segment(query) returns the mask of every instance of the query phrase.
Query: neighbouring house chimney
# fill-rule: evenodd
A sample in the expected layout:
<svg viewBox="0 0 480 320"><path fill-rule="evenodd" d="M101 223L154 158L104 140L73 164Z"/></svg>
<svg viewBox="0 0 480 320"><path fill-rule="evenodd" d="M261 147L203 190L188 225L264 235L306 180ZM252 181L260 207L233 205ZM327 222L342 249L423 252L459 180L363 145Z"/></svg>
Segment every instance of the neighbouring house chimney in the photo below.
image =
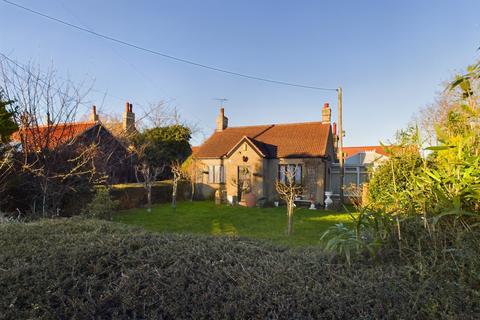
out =
<svg viewBox="0 0 480 320"><path fill-rule="evenodd" d="M225 130L228 126L228 119L224 114L224 108L222 108L221 107L220 112L216 120L216 131L221 131Z"/></svg>
<svg viewBox="0 0 480 320"><path fill-rule="evenodd" d="M122 123L122 129L125 131L129 132L135 130L135 115L133 112L133 106L130 102L126 102L126 106L125 111L123 114Z"/></svg>
<svg viewBox="0 0 480 320"><path fill-rule="evenodd" d="M331 120L331 108L329 107L329 103L325 103L322 110L322 123L325 124L330 124Z"/></svg>
<svg viewBox="0 0 480 320"><path fill-rule="evenodd" d="M91 110L90 119L91 122L95 122L99 121L99 119L98 115L96 111L96 107L97 106L93 105Z"/></svg>

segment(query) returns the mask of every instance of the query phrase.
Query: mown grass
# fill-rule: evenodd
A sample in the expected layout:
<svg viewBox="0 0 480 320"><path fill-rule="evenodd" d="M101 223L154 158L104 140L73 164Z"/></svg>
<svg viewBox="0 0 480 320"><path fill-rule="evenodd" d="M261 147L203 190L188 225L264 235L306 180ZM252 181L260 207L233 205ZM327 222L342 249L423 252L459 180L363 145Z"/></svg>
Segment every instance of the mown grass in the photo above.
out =
<svg viewBox="0 0 480 320"><path fill-rule="evenodd" d="M317 245L323 232L336 223L351 224L351 214L344 212L340 213L332 211L310 210L303 208L298 208L294 215L294 234L290 237L286 236L287 215L285 207L269 208L249 208L238 206L217 205L209 201L199 201L195 202L179 202L176 211L168 204L155 205L149 213L144 207L120 212L114 216L114 221L143 227L148 230L160 232L168 232L213 235L226 235L267 240L282 244L300 246Z"/></svg>
<svg viewBox="0 0 480 320"><path fill-rule="evenodd" d="M120 189L118 190L129 188L139 188L143 189L144 188L143 183L126 183L122 184L116 184L112 185L112 188L115 189ZM172 182L171 180L165 180L161 181L157 181L152 184L154 187L157 186L171 186Z"/></svg>
<svg viewBox="0 0 480 320"><path fill-rule="evenodd" d="M340 259L332 259L317 248L289 248L260 241L219 236L207 236L148 232L143 229L105 221L72 218L66 219L45 220L29 223L12 223L0 225L0 319L475 319L480 313L479 290L462 279L456 269L436 269L434 264L426 271L400 261L382 260L356 260L350 268ZM468 271L472 280L477 276L477 269Z"/></svg>

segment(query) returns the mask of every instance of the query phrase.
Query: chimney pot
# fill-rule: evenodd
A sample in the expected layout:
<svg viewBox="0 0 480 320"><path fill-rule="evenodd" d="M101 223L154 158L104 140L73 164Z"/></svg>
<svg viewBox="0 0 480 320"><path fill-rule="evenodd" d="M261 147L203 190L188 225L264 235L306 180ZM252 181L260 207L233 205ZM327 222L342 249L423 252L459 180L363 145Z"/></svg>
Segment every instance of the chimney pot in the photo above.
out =
<svg viewBox="0 0 480 320"><path fill-rule="evenodd" d="M323 108L325 109L330 108L329 105L329 103L324 103L324 107Z"/></svg>
<svg viewBox="0 0 480 320"><path fill-rule="evenodd" d="M129 109L130 105L128 101L127 100L126 105L125 111L128 112L129 112Z"/></svg>
<svg viewBox="0 0 480 320"><path fill-rule="evenodd" d="M332 130L335 137L337 134L337 125L335 121L333 124Z"/></svg>

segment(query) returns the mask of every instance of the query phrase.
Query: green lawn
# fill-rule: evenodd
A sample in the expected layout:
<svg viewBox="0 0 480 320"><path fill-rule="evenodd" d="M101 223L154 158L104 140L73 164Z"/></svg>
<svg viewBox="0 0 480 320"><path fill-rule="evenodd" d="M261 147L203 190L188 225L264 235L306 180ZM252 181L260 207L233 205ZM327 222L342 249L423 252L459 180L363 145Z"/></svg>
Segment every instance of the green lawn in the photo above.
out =
<svg viewBox="0 0 480 320"><path fill-rule="evenodd" d="M149 214L145 208L140 208L123 211L115 215L112 220L142 227L148 230L160 232L186 233L216 235L227 235L268 240L278 243L292 245L317 245L323 232L336 223L352 224L350 214L345 212L341 213L330 211L311 210L300 208L295 211L294 220L294 231L291 237L286 236L287 215L285 207L271 208L248 208L237 206L232 207L224 205L218 206L208 201L199 201L195 202L179 202L175 212L168 203L154 206Z"/></svg>

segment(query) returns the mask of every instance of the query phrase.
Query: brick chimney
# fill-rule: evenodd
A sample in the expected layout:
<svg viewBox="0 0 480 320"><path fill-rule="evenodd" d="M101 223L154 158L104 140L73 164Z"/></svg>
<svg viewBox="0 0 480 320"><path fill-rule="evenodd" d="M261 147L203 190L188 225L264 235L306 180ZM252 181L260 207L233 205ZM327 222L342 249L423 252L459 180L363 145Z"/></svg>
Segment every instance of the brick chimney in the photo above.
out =
<svg viewBox="0 0 480 320"><path fill-rule="evenodd" d="M329 105L329 103L325 103L322 110L322 123L325 124L330 124L331 122L331 109Z"/></svg>
<svg viewBox="0 0 480 320"><path fill-rule="evenodd" d="M91 110L90 119L91 122L98 122L99 120L99 119L98 115L96 111L96 107L97 106L93 105Z"/></svg>
<svg viewBox="0 0 480 320"><path fill-rule="evenodd" d="M224 108L220 108L220 111L218 116L216 120L216 131L221 131L225 130L228 126L228 119L229 118L225 117L224 111Z"/></svg>
<svg viewBox="0 0 480 320"><path fill-rule="evenodd" d="M135 130L135 115L133 112L133 106L130 102L126 102L125 112L123 113L122 122L122 129L127 132Z"/></svg>

